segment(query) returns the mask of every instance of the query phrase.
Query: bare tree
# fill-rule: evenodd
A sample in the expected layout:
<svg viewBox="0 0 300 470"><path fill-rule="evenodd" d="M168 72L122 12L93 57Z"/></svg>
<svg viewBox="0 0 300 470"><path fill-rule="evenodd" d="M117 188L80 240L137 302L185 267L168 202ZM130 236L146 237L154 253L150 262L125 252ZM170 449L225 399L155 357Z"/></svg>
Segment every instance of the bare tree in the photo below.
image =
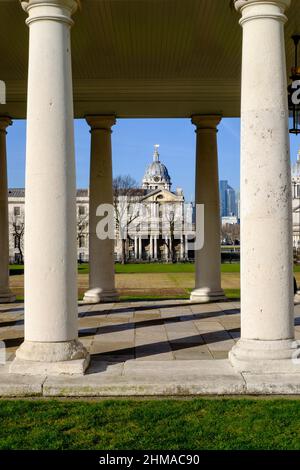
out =
<svg viewBox="0 0 300 470"><path fill-rule="evenodd" d="M240 240L240 225L238 224L231 224L227 223L227 224L221 226L221 233L222 243L226 243L232 245L238 245Z"/></svg>
<svg viewBox="0 0 300 470"><path fill-rule="evenodd" d="M24 238L25 224L24 219L20 219L19 217L13 215L10 217L10 221L11 232L14 240L14 244L15 248L17 248L19 252L19 263L22 264L24 263L24 253L23 255Z"/></svg>
<svg viewBox="0 0 300 470"><path fill-rule="evenodd" d="M80 210L78 210L77 221L77 239L79 242L79 246L81 245L81 241L82 239L86 239L87 234L86 229L88 225L88 214L84 213L82 213L81 215Z"/></svg>
<svg viewBox="0 0 300 470"><path fill-rule="evenodd" d="M168 259L172 261L173 264L177 262L176 250L175 237L175 232L181 232L181 227L178 226L178 222L180 225L182 222L181 217L176 214L176 205L172 203L169 203L164 206L164 211L162 221L162 231L167 233L170 235L166 238L164 238L164 244L167 248L168 252Z"/></svg>
<svg viewBox="0 0 300 470"><path fill-rule="evenodd" d="M129 175L124 176L120 175L113 179L114 204L116 228L121 242L121 263L125 264L127 260L126 251L126 243L129 237L128 230L133 221L138 218L139 215L137 210L134 209L139 196L143 194L143 190L138 187L138 183Z"/></svg>

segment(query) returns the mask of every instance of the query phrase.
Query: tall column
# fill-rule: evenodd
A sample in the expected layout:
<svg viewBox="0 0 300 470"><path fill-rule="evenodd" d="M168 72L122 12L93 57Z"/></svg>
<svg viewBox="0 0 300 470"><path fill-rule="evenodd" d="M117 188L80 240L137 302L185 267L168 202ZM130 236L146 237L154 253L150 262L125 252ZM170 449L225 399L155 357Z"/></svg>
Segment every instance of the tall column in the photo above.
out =
<svg viewBox="0 0 300 470"><path fill-rule="evenodd" d="M156 234L154 237L154 259L157 260L157 249L158 241L158 237Z"/></svg>
<svg viewBox="0 0 300 470"><path fill-rule="evenodd" d="M183 235L181 235L180 242L180 259L183 260L184 258L184 246Z"/></svg>
<svg viewBox="0 0 300 470"><path fill-rule="evenodd" d="M196 272L195 281L195 288L191 294L191 300L197 302L206 302L220 300L225 298L221 285L221 265L220 242L220 211L219 190L218 167L217 136L217 127L222 117L217 115L205 116L198 115L192 117L192 122L196 127L197 140L196 149L196 179L195 198L196 204L204 204L204 245L202 249L195 251L195 268Z"/></svg>
<svg viewBox="0 0 300 470"><path fill-rule="evenodd" d="M88 353L78 340L77 314L77 251L76 228L76 198L71 61L70 28L72 24L71 15L76 10L77 2L72 0L30 0L22 4L29 16L26 22L29 27L29 59L27 121L26 188L25 212L26 216L25 239L25 341L17 351L15 360L11 366L11 372L34 374L83 373L88 363Z"/></svg>
<svg viewBox="0 0 300 470"><path fill-rule="evenodd" d="M97 237L96 230L99 219L97 215L97 208L102 204L109 204L113 209L113 189L112 168L111 127L115 124L116 120L114 116L88 116L86 119L91 128L91 153L90 176L90 199L89 222L89 244L90 256L89 289L84 296L84 301L88 303L110 302L118 300L118 296L115 286L114 257L114 239L108 238L102 240Z"/></svg>
<svg viewBox="0 0 300 470"><path fill-rule="evenodd" d="M137 236L135 236L134 239L134 255L135 259L138 259L138 243Z"/></svg>
<svg viewBox="0 0 300 470"><path fill-rule="evenodd" d="M185 259L187 260L189 259L188 246L188 236L186 233L184 236L184 242L185 246L184 250L185 254Z"/></svg>
<svg viewBox="0 0 300 470"><path fill-rule="evenodd" d="M242 12L243 42L241 116L241 338L230 354L231 363L240 371L260 372L285 371L300 368L292 363L294 333L293 318L293 274L291 183L288 123L287 88L284 36L285 8L289 6L291 0L266 0L257 2L253 0L238 0L235 7Z"/></svg>
<svg viewBox="0 0 300 470"><path fill-rule="evenodd" d="M141 261L142 257L142 238L140 235L139 240L139 258Z"/></svg>
<svg viewBox="0 0 300 470"><path fill-rule="evenodd" d="M0 116L0 303L12 302L16 299L9 287L9 232L8 209L8 195L7 172L6 141L7 128L11 123L10 117L4 117Z"/></svg>
<svg viewBox="0 0 300 470"><path fill-rule="evenodd" d="M153 235L150 235L149 251L149 257L152 261L153 257Z"/></svg>
<svg viewBox="0 0 300 470"><path fill-rule="evenodd" d="M167 235L165 235L165 260L168 261L169 261L169 247L168 242L169 244L169 239Z"/></svg>

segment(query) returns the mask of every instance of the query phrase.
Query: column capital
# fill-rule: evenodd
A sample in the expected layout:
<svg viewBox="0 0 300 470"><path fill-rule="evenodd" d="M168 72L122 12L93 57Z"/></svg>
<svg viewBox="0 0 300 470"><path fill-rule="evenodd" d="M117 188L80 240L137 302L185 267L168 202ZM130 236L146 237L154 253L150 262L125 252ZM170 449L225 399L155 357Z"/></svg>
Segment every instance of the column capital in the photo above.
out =
<svg viewBox="0 0 300 470"><path fill-rule="evenodd" d="M243 17L241 21L241 25L245 21L257 18L271 18L283 21L284 23L287 19L284 14L285 10L289 8L291 4L291 0L234 0L234 5L237 11L243 12ZM251 13L247 14L246 15L245 10L248 10L248 7L255 7L255 9L251 8Z"/></svg>
<svg viewBox="0 0 300 470"><path fill-rule="evenodd" d="M197 131L201 129L206 130L212 130L216 131L217 127L223 117L220 115L193 115L191 118L191 122L196 126L197 130Z"/></svg>
<svg viewBox="0 0 300 470"><path fill-rule="evenodd" d="M92 132L94 130L104 130L111 131L111 127L116 124L116 116L112 115L89 115L85 117L85 118L87 122L91 128Z"/></svg>
<svg viewBox="0 0 300 470"><path fill-rule="evenodd" d="M12 121L10 117L6 116L0 116L0 131L5 132L6 132L6 128L11 125L12 125Z"/></svg>
<svg viewBox="0 0 300 470"><path fill-rule="evenodd" d="M52 20L66 23L71 26L73 23L71 16L77 9L80 3L80 0L28 0L26 1L20 0L21 5L23 9L28 15L28 19L26 20L26 24L29 25L33 22L43 20Z"/></svg>

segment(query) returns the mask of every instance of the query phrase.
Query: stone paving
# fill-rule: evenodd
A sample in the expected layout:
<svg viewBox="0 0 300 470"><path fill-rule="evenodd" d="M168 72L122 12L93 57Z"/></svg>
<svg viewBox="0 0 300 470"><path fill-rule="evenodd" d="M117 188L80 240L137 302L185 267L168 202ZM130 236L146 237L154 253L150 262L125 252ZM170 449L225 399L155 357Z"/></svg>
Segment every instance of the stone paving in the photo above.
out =
<svg viewBox="0 0 300 470"><path fill-rule="evenodd" d="M79 305L79 337L89 351L93 360L98 360L110 362L122 362L134 359L139 361L148 360L154 361L217 359L227 358L228 352L232 347L239 336L239 304L234 302L226 302L202 305L192 304L185 300L161 301L123 303L92 305ZM23 339L23 304L7 305L0 305L0 340L6 342L7 360L12 360L16 349L21 343Z"/></svg>
<svg viewBox="0 0 300 470"><path fill-rule="evenodd" d="M193 304L185 300L162 300L158 301L133 302L93 305L79 305L79 315L78 324L80 341L85 345L94 360L100 360L110 362L123 362L134 359L155 361L183 360L224 359L228 357L228 352L240 336L240 302L222 302L210 304ZM16 350L23 340L24 323L23 318L23 304L0 304L0 340L5 342L8 362L13 359ZM300 339L300 305L295 305L295 327L296 339Z"/></svg>
<svg viewBox="0 0 300 470"><path fill-rule="evenodd" d="M9 374L9 364L13 359L17 348L23 340L23 304L0 305L0 339L6 343L7 363L0 366L0 396L104 396L163 395L246 394L300 394L300 373L294 374L240 374L233 369L227 358L228 352L239 338L240 315L238 302L223 302L211 304L192 304L188 301L180 300L166 300L95 305L79 305L79 337L91 354L91 364L85 376L34 376ZM300 340L300 305L295 305L296 338Z"/></svg>

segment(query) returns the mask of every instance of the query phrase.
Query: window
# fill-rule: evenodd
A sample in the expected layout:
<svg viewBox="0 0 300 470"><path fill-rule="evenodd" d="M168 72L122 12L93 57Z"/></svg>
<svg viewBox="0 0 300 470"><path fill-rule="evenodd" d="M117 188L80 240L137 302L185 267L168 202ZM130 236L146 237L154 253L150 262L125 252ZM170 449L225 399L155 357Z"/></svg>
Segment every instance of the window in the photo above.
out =
<svg viewBox="0 0 300 470"><path fill-rule="evenodd" d="M85 206L79 206L78 211L79 215L81 215L81 216L85 215Z"/></svg>
<svg viewBox="0 0 300 470"><path fill-rule="evenodd" d="M84 248L86 246L85 241L85 237L81 235L80 237L79 235L79 248Z"/></svg>
<svg viewBox="0 0 300 470"><path fill-rule="evenodd" d="M14 209L14 216L19 216L21 215L21 211L19 206L15 206Z"/></svg>

